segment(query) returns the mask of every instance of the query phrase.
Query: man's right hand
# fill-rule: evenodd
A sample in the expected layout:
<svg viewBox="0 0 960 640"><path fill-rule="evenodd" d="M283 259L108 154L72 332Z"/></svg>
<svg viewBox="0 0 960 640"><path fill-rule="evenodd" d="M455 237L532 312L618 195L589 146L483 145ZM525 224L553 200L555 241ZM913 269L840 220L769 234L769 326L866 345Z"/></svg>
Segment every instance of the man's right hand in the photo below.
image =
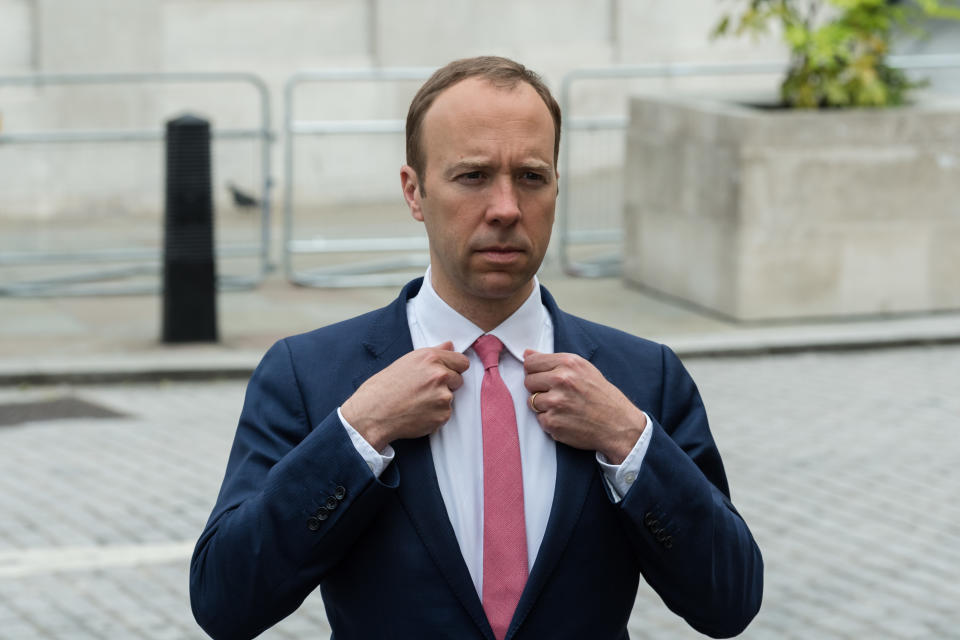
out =
<svg viewBox="0 0 960 640"><path fill-rule="evenodd" d="M448 341L437 346L418 349L405 355L364 382L351 397L344 402L340 409L344 419L378 451L382 451L389 443L397 439L414 438L431 434L444 424L451 416L453 392L463 384L462 374L469 366L468 356L453 350L452 342Z"/></svg>

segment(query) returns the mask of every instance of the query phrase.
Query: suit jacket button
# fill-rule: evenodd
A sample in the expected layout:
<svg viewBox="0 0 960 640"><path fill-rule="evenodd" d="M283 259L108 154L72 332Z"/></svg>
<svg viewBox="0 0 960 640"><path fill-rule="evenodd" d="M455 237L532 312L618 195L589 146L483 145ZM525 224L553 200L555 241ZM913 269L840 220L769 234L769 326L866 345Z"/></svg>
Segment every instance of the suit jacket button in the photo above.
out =
<svg viewBox="0 0 960 640"><path fill-rule="evenodd" d="M307 526L310 531L316 531L320 528L320 524L321 524L319 519L315 517L310 517L307 521Z"/></svg>
<svg viewBox="0 0 960 640"><path fill-rule="evenodd" d="M335 497L329 496L326 501L325 506L328 510L333 510L337 508L338 502Z"/></svg>
<svg viewBox="0 0 960 640"><path fill-rule="evenodd" d="M319 521L323 521L327 519L329 515L328 509L321 507L316 512L314 517L318 519Z"/></svg>
<svg viewBox="0 0 960 640"><path fill-rule="evenodd" d="M345 487L341 486L337 486L334 492L334 496L338 501L342 501L346 495L346 491Z"/></svg>

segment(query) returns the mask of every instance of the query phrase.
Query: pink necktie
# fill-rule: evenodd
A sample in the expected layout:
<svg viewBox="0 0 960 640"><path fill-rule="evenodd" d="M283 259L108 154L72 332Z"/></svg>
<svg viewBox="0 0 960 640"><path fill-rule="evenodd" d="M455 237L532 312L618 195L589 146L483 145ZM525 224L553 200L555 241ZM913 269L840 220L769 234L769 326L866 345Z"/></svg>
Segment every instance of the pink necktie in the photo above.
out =
<svg viewBox="0 0 960 640"><path fill-rule="evenodd" d="M504 638L528 576L528 568L521 463L516 417L512 397L498 370L499 358L503 345L494 335L483 335L472 345L485 369L480 396L483 448L484 508L482 604L497 640Z"/></svg>

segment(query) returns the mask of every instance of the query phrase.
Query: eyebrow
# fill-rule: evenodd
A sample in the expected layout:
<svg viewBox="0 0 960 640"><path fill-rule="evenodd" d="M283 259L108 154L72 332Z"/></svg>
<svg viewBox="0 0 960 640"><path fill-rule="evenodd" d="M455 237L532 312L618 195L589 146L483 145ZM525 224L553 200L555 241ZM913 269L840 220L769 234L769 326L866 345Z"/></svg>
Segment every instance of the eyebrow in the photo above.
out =
<svg viewBox="0 0 960 640"><path fill-rule="evenodd" d="M452 178L462 173L489 168L490 164L486 161L477 159L478 160L461 160L446 168L444 175L449 178Z"/></svg>
<svg viewBox="0 0 960 640"><path fill-rule="evenodd" d="M461 173L486 169L490 168L491 163L482 159L466 159L457 162L450 166L444 171L444 175L448 178L453 178ZM530 159L520 164L519 169L530 170L535 170L547 172L552 171L553 167L552 164L536 159Z"/></svg>

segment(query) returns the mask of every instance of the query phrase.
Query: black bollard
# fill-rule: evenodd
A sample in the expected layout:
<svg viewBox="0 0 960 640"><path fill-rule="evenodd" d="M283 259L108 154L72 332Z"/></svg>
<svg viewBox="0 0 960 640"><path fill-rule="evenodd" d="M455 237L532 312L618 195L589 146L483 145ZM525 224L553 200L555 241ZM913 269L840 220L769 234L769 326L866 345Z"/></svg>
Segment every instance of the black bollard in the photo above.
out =
<svg viewBox="0 0 960 640"><path fill-rule="evenodd" d="M185 115L166 122L166 166L162 341L166 343L214 341L218 339L216 312L216 278L214 254L210 135L209 121L190 115Z"/></svg>

